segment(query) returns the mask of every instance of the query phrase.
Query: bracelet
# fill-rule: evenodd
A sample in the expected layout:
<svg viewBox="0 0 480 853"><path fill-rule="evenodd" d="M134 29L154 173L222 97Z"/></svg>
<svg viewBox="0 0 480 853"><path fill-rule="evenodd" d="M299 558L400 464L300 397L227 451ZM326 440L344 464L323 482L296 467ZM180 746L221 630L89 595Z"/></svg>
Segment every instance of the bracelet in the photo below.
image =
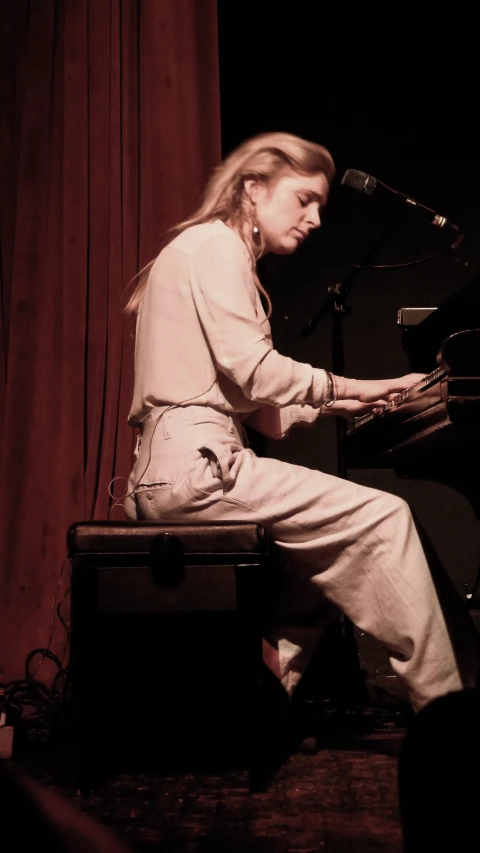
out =
<svg viewBox="0 0 480 853"><path fill-rule="evenodd" d="M330 371L327 371L327 394L323 402L323 405L328 408L333 406L337 399L337 389L335 381L333 375Z"/></svg>

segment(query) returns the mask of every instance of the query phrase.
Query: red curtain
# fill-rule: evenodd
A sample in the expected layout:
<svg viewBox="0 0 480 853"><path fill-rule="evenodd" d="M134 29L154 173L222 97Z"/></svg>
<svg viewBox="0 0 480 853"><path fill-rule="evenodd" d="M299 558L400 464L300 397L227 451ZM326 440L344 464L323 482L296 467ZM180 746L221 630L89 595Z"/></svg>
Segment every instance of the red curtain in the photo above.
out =
<svg viewBox="0 0 480 853"><path fill-rule="evenodd" d="M69 584L65 532L73 521L124 517L121 506L113 508L108 486L114 477L127 478L132 463L133 433L127 424L133 381L133 328L122 315L123 290L136 271L156 255L164 230L192 212L211 167L221 158L216 6L213 0L9 0L0 9L1 110L0 119L0 229L2 304L1 462L0 601L0 681L23 676L25 659L32 649L49 647L57 655L65 654L65 635L56 609ZM49 681L49 659L43 661L36 677ZM125 479L112 483L116 497L125 492Z"/></svg>

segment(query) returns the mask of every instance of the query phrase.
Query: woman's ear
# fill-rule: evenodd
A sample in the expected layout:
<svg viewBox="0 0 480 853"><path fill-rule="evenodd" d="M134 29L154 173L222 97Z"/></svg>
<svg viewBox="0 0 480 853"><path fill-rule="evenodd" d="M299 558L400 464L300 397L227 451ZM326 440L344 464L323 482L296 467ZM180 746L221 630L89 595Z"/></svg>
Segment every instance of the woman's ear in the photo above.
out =
<svg viewBox="0 0 480 853"><path fill-rule="evenodd" d="M246 194L252 203L255 204L258 200L263 187L261 183L253 178L246 178L244 181L244 189Z"/></svg>

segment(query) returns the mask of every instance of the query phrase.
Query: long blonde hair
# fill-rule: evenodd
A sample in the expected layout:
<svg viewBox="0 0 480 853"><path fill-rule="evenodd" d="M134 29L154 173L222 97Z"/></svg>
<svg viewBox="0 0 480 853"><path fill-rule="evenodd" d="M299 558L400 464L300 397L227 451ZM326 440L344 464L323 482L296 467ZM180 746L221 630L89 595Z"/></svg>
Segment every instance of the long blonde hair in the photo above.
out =
<svg viewBox="0 0 480 853"><path fill-rule="evenodd" d="M216 167L206 186L200 206L190 217L169 229L164 245L187 228L194 225L219 219L232 225L245 244L250 254L253 275L256 286L266 299L268 306L268 317L271 313L271 302L257 275L256 263L264 248L254 241L253 229L255 224L253 207L245 191L244 184L246 179L250 178L267 183L272 182L286 167L302 175L324 174L330 185L335 175L335 167L330 153L321 145L287 133L273 132L260 134L243 142ZM150 270L155 258L132 279L138 283L124 310L129 314L137 313L142 302Z"/></svg>

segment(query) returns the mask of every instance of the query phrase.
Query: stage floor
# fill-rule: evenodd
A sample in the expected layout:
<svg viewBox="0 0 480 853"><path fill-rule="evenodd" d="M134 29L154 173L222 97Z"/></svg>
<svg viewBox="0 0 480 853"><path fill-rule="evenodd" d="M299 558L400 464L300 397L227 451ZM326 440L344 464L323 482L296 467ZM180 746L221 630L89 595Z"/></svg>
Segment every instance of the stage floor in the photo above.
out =
<svg viewBox="0 0 480 853"><path fill-rule="evenodd" d="M312 853L324 850L335 853L402 853L402 835L398 803L398 755L405 732L399 728L362 735L334 735L322 744L317 754L294 753L280 766L267 790L261 793L249 794L247 775L239 771L206 772L200 771L160 775L154 772L114 773L92 795L80 797L72 785L68 764L44 754L20 763L31 778L65 798L77 809L107 827L133 851L166 851L172 853Z"/></svg>

